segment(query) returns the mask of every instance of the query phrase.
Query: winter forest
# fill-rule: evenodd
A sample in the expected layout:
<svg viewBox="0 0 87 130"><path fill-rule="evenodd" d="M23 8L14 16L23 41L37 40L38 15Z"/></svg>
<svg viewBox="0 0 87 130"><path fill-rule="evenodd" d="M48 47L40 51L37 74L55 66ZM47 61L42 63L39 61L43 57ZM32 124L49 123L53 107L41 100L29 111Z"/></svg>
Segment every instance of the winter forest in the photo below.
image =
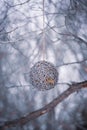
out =
<svg viewBox="0 0 87 130"><path fill-rule="evenodd" d="M87 130L87 0L0 0L0 130ZM47 79L45 83L49 82L51 89L40 90L44 83L39 84L39 89L37 89L38 83L40 83L44 76L40 75L42 79L39 78L38 73L40 71L35 71L33 75L37 80L34 82L32 78L30 80L30 73L31 69L37 62L42 61L42 57L46 57L43 59L55 66L56 70L53 74L58 77L55 82L55 86L51 86L54 84L54 80ZM47 75L49 75L50 71L46 71ZM41 74L42 72L43 66L41 69Z"/></svg>

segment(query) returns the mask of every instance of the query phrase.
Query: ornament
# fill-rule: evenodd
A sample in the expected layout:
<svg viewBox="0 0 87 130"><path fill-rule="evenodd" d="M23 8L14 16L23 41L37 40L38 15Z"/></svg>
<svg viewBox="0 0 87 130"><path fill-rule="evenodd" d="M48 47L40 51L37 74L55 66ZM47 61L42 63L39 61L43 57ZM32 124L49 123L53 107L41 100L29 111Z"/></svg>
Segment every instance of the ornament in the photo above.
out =
<svg viewBox="0 0 87 130"><path fill-rule="evenodd" d="M58 74L57 70L54 66L54 65L46 61L40 61L36 63L30 70L29 77L29 81L30 83L33 87L38 89L39 90L48 90L54 88L54 87L57 83L58 79Z"/></svg>

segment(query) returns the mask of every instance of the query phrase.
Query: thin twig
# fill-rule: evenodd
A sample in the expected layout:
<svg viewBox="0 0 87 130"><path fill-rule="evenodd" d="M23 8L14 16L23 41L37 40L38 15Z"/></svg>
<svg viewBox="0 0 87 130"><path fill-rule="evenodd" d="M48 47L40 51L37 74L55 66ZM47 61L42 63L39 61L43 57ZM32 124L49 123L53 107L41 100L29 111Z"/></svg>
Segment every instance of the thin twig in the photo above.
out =
<svg viewBox="0 0 87 130"><path fill-rule="evenodd" d="M87 59L83 59L85 60L79 61L68 63L64 63L60 65L59 65L55 67L60 67L68 65L79 64L87 61Z"/></svg>
<svg viewBox="0 0 87 130"><path fill-rule="evenodd" d="M11 5L7 2L4 0L4 1L7 5L11 7L15 7L23 5L29 2L31 1L29 0L28 0L24 2L18 4L12 5Z"/></svg>

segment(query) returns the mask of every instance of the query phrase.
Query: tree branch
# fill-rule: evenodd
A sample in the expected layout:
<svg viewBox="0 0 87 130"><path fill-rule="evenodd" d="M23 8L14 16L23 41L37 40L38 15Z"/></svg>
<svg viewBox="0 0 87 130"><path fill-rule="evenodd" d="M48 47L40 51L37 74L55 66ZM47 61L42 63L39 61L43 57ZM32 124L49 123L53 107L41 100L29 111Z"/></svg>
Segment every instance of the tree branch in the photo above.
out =
<svg viewBox="0 0 87 130"><path fill-rule="evenodd" d="M25 2L13 5L11 5L7 2L4 0L4 1L8 6L13 7L20 6L25 4L29 2L30 2L30 0L26 0Z"/></svg>
<svg viewBox="0 0 87 130"><path fill-rule="evenodd" d="M87 61L87 59L82 59L84 60L74 62L68 63L64 63L57 66L55 67L60 67L69 65L80 64Z"/></svg>
<svg viewBox="0 0 87 130"><path fill-rule="evenodd" d="M69 83L68 86L69 84L69 88L65 91L52 101L45 106L40 109L30 113L25 116L18 119L17 119L10 121L6 121L2 123L4 124L0 126L0 130L2 129L2 130L7 127L15 127L16 125L20 125L21 126L38 117L50 111L57 105L63 101L65 99L71 94L78 91L79 90L83 88L87 88L87 81L83 81L85 82L75 83L70 85Z"/></svg>

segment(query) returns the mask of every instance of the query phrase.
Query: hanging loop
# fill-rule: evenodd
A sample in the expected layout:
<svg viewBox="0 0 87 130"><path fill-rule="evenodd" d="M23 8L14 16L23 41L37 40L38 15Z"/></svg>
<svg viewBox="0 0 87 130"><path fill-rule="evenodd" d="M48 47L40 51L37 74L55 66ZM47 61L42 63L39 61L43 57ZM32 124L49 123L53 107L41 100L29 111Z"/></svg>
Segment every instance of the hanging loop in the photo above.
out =
<svg viewBox="0 0 87 130"><path fill-rule="evenodd" d="M45 40L45 13L44 9L45 5L45 1L43 0L43 61L44 61L46 57L46 52L45 54L46 49Z"/></svg>

